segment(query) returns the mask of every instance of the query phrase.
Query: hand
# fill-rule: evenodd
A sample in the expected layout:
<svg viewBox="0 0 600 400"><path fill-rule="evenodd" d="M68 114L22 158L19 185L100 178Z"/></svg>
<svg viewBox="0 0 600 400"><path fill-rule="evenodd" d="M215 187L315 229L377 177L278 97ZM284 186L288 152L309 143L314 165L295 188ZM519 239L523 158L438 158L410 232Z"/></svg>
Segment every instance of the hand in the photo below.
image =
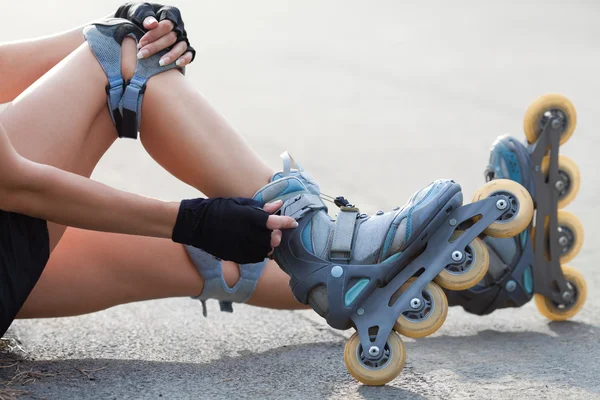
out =
<svg viewBox="0 0 600 400"><path fill-rule="evenodd" d="M272 253L274 248L281 243L282 234L281 230L293 228L299 226L292 217L269 215L281 208L282 202L277 202L265 205L255 200L247 198L211 198L185 200L181 202L176 222L173 230L172 241L196 247L224 260L236 262L242 264L259 262Z"/></svg>
<svg viewBox="0 0 600 400"><path fill-rule="evenodd" d="M272 250L268 253L269 257L273 253L274 249L280 245L282 237L281 229L288 229L297 227L298 224L293 218L284 216L270 215L267 220L267 228L272 230L271 235L271 244ZM279 200L275 202L266 204L262 209L272 215L275 212L282 206L283 202Z"/></svg>
<svg viewBox="0 0 600 400"><path fill-rule="evenodd" d="M159 62L161 66L175 62L177 66L182 67L192 62L195 57L195 50L190 45L179 8L153 3L127 3L119 7L114 17L127 19L147 32L140 40L138 46L138 59L149 57L168 48L169 52L162 56Z"/></svg>

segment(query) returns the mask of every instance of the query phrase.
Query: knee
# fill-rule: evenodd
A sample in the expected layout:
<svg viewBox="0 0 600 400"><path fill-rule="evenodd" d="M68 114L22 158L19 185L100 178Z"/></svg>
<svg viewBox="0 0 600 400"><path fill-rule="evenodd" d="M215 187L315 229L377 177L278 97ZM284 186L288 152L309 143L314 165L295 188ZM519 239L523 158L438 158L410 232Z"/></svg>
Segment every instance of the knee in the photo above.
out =
<svg viewBox="0 0 600 400"><path fill-rule="evenodd" d="M137 62L137 48L135 40L127 36L122 42L121 51L121 71L124 81L130 80L133 76L136 68Z"/></svg>

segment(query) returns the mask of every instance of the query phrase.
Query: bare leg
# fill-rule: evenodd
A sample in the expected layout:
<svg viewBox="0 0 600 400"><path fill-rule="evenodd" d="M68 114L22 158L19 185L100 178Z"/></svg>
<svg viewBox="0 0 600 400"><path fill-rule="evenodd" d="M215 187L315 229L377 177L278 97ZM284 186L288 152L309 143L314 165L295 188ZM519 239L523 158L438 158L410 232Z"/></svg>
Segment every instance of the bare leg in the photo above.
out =
<svg viewBox="0 0 600 400"><path fill-rule="evenodd" d="M101 156L114 140L114 135L92 128L94 122L104 110L104 91L102 82L106 81L103 71L87 46L82 45L13 101L0 116L0 122L5 128L15 149L23 156L34 161L72 172L89 174ZM51 249L57 244L65 228L60 225L49 223ZM86 71L85 75L79 72Z"/></svg>
<svg viewBox="0 0 600 400"><path fill-rule="evenodd" d="M117 305L136 301L172 297L194 296L199 294L203 287L203 281L189 259L183 247L167 240L94 232L68 228L64 236L54 251L44 273L19 314L19 318L55 317L77 315L97 311ZM260 278L256 290L249 303L253 305L270 308L293 309L301 306L293 297L287 283L289 278L273 261L269 262ZM227 283L231 286L238 280L237 265L225 262L224 272Z"/></svg>
<svg viewBox="0 0 600 400"><path fill-rule="evenodd" d="M14 99L29 86L77 48L83 41L82 26L68 31L45 37L8 43L0 43L0 76L11 78L0 80L0 103L7 103Z"/></svg>
<svg viewBox="0 0 600 400"><path fill-rule="evenodd" d="M184 77L175 71L170 71L154 77L149 82L144 101L142 113L143 118L140 133L141 140L148 153L161 165L179 179L200 190L208 196L237 196L252 197L259 188L267 184L273 173L222 116L216 112L202 96L190 86ZM164 104L170 104L169 108L165 109Z"/></svg>
<svg viewBox="0 0 600 400"><path fill-rule="evenodd" d="M142 143L150 155L167 170L180 180L198 189L209 197L222 196L238 196L251 197L257 190L268 182L273 172L256 154L228 122L225 118L215 111L178 71L172 70L153 77L149 80L144 98L140 134ZM127 79L132 76L136 61L136 48L129 43L124 43L122 55L123 76Z"/></svg>
<svg viewBox="0 0 600 400"><path fill-rule="evenodd" d="M67 235L53 253L46 270L21 312L20 317L45 317L77 314L95 311L122 303L164 297L198 295L202 289L203 282L180 245L164 240L114 235L69 229ZM0 120L7 128L17 151L31 159L84 175L89 175L100 158L115 139L116 135L105 108L103 87L107 81L89 50L84 45L21 95L2 116ZM238 193L230 181L221 187L212 184L211 175L206 175L207 184L201 179L194 179L194 186L212 195L251 195L258 187L266 182L271 173L225 122L204 103L200 103L199 109L206 106L210 119L206 133L220 137L220 146L248 154L244 157L249 165L240 165L239 172L248 173L250 179L241 180ZM293 298L287 284L288 278L273 262L269 262L250 304L278 308L296 308L301 306ZM199 141L195 146L199 153L189 155L190 165L179 166L189 181L200 175L204 167L196 161L209 150L198 147L203 142ZM224 267L226 279L231 286L240 277L236 264L226 263ZM57 243L63 231L63 227L52 225L50 229L53 245ZM81 80L73 82L72 76L81 76L78 71L90 71ZM226 170L223 166L224 157L215 173ZM33 119L30 110L39 110ZM232 153L224 153L227 158ZM232 141L229 145L226 138Z"/></svg>

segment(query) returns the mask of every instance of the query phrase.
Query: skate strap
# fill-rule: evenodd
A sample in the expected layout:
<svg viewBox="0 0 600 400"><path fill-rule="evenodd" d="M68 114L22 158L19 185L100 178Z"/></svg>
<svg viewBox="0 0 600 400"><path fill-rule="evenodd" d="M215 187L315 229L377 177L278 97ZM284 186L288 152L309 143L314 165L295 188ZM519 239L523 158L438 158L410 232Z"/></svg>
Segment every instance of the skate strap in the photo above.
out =
<svg viewBox="0 0 600 400"><path fill-rule="evenodd" d="M172 69L179 68L173 63L163 66L159 66L159 60L168 50L163 50L157 54L137 61L137 63L134 75L127 85L121 101L123 120L122 124L121 137L126 137L136 139L141 124L142 106L143 99L146 88L147 81L153 76Z"/></svg>
<svg viewBox="0 0 600 400"><path fill-rule="evenodd" d="M315 210L327 209L320 196L308 193L304 193L291 197L284 201L282 208L282 215L291 217L297 220L304 216L304 215L310 211Z"/></svg>
<svg viewBox="0 0 600 400"><path fill-rule="evenodd" d="M355 209L350 208L346 210L342 208L340 213L338 215L335 223L333 239L330 251L330 260L341 260L345 261L350 260L352 252L352 243L354 235L356 222L359 212Z"/></svg>
<svg viewBox="0 0 600 400"><path fill-rule="evenodd" d="M137 139L137 136L141 122L141 109L144 93L146 88L147 78L144 78L134 75L128 83L122 98L122 112L123 118L122 127L119 133L119 136L128 138Z"/></svg>
<svg viewBox="0 0 600 400"><path fill-rule="evenodd" d="M239 264L240 278L233 287L229 287L224 278L221 260L200 249L190 246L184 246L191 260L204 280L204 287L201 293L197 296L192 298L202 301L203 315L207 317L206 301L210 299L215 299L219 301L221 311L228 312L233 312L232 303L244 303L250 298L256 288L257 282L266 264L266 259L261 262L252 264Z"/></svg>

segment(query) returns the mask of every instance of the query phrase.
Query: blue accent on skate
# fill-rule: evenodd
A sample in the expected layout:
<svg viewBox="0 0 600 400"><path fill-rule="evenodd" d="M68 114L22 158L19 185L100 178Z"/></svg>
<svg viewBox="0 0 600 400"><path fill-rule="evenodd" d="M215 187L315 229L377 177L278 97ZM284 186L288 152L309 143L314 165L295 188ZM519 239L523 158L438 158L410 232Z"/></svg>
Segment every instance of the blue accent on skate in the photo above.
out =
<svg viewBox="0 0 600 400"><path fill-rule="evenodd" d="M522 178L521 169L517 157L514 152L510 149L503 143L499 143L497 150L499 153L500 158L495 160L493 164L494 169L498 178L510 179L519 183L522 184ZM508 171L506 171L505 171L501 164L502 160ZM506 172L508 173L508 176L504 176Z"/></svg>
<svg viewBox="0 0 600 400"><path fill-rule="evenodd" d="M301 182L296 179L290 179L286 181L287 185L280 193L274 197L277 198L287 195L294 192L305 192L307 189ZM264 200L261 192L254 197L254 199L264 204Z"/></svg>
<svg viewBox="0 0 600 400"><path fill-rule="evenodd" d="M286 195L291 193L296 192L302 191L303 192L307 190L305 186L299 181L295 179L293 179L288 181L288 187L282 192L280 196Z"/></svg>
<svg viewBox="0 0 600 400"><path fill-rule="evenodd" d="M513 180L521 184L530 192L531 196L535 199L535 189L533 173L529 150L521 143L512 137L506 135L498 138L493 144L490 155L490 161L486 173L493 170L494 178L496 179L500 178Z"/></svg>
<svg viewBox="0 0 600 400"><path fill-rule="evenodd" d="M533 286L532 267L530 266L524 271L523 278L523 283L526 290L529 294L533 294Z"/></svg>
<svg viewBox="0 0 600 400"><path fill-rule="evenodd" d="M362 278L353 286L346 293L344 302L346 307L350 306L353 302L358 296L365 287L366 287L370 280L366 278Z"/></svg>
<svg viewBox="0 0 600 400"><path fill-rule="evenodd" d="M396 223L396 220L392 222L392 226L394 227L389 229L388 234L385 240L383 249L382 253L381 253L383 257L388 254L390 248L397 229L403 218L399 218ZM408 220L407 222L407 231L409 228L410 230Z"/></svg>
<svg viewBox="0 0 600 400"><path fill-rule="evenodd" d="M312 230L312 220L310 220L306 225L303 231L302 232L302 242L306 250L313 254L314 252L312 244L311 236Z"/></svg>
<svg viewBox="0 0 600 400"><path fill-rule="evenodd" d="M525 247L527 241L528 229L525 229L520 235L521 243L521 247Z"/></svg>
<svg viewBox="0 0 600 400"><path fill-rule="evenodd" d="M405 239L405 243L408 243L411 235L413 226L412 222L412 215L435 191L436 186L434 185L424 197L418 202L412 206L407 210L406 217L407 221L406 226ZM385 255L388 253L390 248L397 229L401 222L403 217L401 212L398 217L394 221L395 229L390 229L384 245L384 251L381 253ZM436 194L445 192L443 191L438 191ZM445 186L442 187L445 189Z"/></svg>

